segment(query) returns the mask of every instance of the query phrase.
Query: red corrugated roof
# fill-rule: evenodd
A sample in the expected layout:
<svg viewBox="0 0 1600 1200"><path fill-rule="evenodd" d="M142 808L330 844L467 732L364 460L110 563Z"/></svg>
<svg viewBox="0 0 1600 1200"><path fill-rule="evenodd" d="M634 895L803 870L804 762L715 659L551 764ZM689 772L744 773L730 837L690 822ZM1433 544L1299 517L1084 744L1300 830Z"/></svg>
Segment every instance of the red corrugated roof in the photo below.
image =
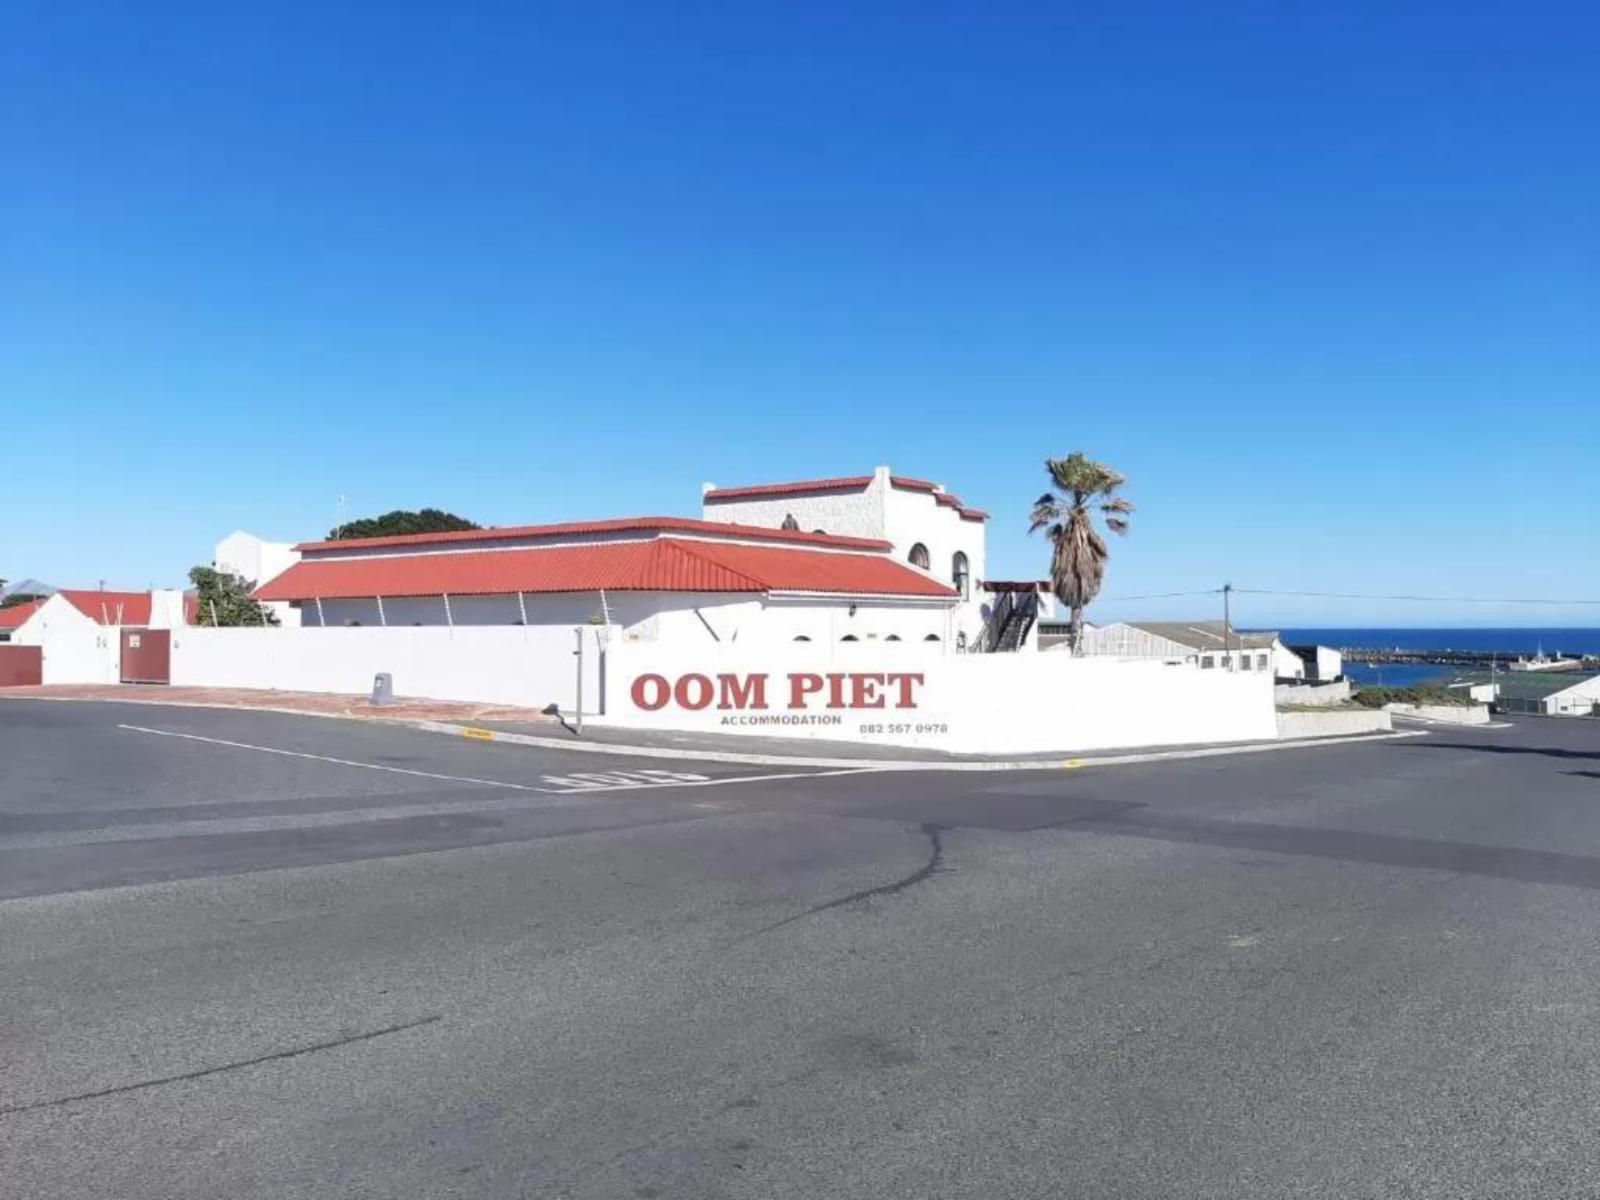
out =
<svg viewBox="0 0 1600 1200"><path fill-rule="evenodd" d="M261 601L383 597L613 591L765 592L770 591L807 591L937 597L954 596L951 589L886 556L830 553L796 548L662 538L653 540L531 549L512 549L301 561L255 591Z"/></svg>
<svg viewBox="0 0 1600 1200"><path fill-rule="evenodd" d="M863 489L872 483L873 476L868 475L727 488L716 488L703 494L703 501L715 501L770 497L793 494L805 494L824 491Z"/></svg>
<svg viewBox="0 0 1600 1200"><path fill-rule="evenodd" d="M119 592L92 590L62 590L55 593L66 599L83 613L101 625L112 624L147 626L150 620L152 605L150 592Z"/></svg>
<svg viewBox="0 0 1600 1200"><path fill-rule="evenodd" d="M302 552L487 541L539 539L621 532L669 532L699 533L839 548L881 550L889 547L890 543L878 539L803 532L677 517L635 517L596 521L523 526L301 543L294 548Z"/></svg>
<svg viewBox="0 0 1600 1200"><path fill-rule="evenodd" d="M19 627L39 609L44 603L44 599L37 599L0 609L0 629L14 629Z"/></svg>

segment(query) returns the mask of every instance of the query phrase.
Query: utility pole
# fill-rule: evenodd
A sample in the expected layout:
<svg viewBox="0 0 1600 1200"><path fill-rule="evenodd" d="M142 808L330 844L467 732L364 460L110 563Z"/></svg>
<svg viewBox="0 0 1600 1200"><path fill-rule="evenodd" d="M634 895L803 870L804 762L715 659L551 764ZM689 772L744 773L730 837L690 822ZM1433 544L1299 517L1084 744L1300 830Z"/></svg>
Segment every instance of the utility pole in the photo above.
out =
<svg viewBox="0 0 1600 1200"><path fill-rule="evenodd" d="M1228 670L1234 670L1232 651L1232 638L1230 602L1232 587L1231 583L1225 583L1222 589L1224 608L1224 630L1225 654Z"/></svg>

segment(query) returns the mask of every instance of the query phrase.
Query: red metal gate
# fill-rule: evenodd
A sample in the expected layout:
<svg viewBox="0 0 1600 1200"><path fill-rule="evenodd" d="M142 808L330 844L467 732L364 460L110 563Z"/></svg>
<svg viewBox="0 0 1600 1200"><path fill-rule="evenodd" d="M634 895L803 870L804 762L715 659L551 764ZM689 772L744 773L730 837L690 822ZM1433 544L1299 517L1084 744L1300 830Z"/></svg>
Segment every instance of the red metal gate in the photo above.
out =
<svg viewBox="0 0 1600 1200"><path fill-rule="evenodd" d="M122 630L120 659L121 663L120 678L123 683L170 683L170 629Z"/></svg>
<svg viewBox="0 0 1600 1200"><path fill-rule="evenodd" d="M42 647L27 645L0 645L0 686L38 685L42 683Z"/></svg>

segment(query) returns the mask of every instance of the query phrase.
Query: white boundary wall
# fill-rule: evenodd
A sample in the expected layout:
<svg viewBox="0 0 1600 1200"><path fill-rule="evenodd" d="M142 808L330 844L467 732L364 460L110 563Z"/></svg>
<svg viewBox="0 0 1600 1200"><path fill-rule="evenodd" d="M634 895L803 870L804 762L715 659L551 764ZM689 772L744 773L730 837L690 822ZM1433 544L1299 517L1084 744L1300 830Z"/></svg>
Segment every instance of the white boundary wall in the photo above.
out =
<svg viewBox="0 0 1600 1200"><path fill-rule="evenodd" d="M42 663L41 676L43 684L116 684L120 677L120 630L116 627L99 627L90 622L87 628L56 629L38 642L42 648Z"/></svg>
<svg viewBox="0 0 1600 1200"><path fill-rule="evenodd" d="M555 702L564 714L575 711L577 687L576 633L574 627L474 627L336 628L185 628L172 631L172 685L226 687L347 694L369 694L376 673L390 673L396 695L542 708ZM600 629L584 626L584 711L598 712L603 701L599 665Z"/></svg>
<svg viewBox="0 0 1600 1200"><path fill-rule="evenodd" d="M1192 665L1034 654L947 656L908 645L815 646L791 645L745 649L723 646L694 648L636 645L614 646L608 659L608 707L601 722L618 726L865 742L969 753L1025 753L1269 739L1277 736L1271 673L1203 671Z"/></svg>

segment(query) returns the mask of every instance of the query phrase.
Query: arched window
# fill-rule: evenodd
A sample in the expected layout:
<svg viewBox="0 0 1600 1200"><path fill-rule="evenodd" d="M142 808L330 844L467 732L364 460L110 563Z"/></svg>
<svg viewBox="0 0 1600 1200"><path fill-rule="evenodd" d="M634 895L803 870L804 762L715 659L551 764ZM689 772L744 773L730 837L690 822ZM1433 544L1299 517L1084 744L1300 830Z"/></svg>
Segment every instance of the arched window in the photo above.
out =
<svg viewBox="0 0 1600 1200"><path fill-rule="evenodd" d="M889 634L884 640L888 642L898 642L902 640L899 635L893 634Z"/></svg>
<svg viewBox="0 0 1600 1200"><path fill-rule="evenodd" d="M825 529L817 528L811 531L814 534L821 535L825 535Z"/></svg>
<svg viewBox="0 0 1600 1200"><path fill-rule="evenodd" d="M811 640L808 636L802 634L795 637L792 641L799 642L810 642Z"/></svg>
<svg viewBox="0 0 1600 1200"><path fill-rule="evenodd" d="M799 532L800 526L795 516L791 513L786 515L781 525L782 530L788 532Z"/></svg>
<svg viewBox="0 0 1600 1200"><path fill-rule="evenodd" d="M908 560L912 565L925 570L929 569L931 561L929 552L926 546L920 542L913 545L908 556Z"/></svg>
<svg viewBox="0 0 1600 1200"><path fill-rule="evenodd" d="M938 642L942 639L937 635L933 634L925 635L924 642Z"/></svg>
<svg viewBox="0 0 1600 1200"><path fill-rule="evenodd" d="M967 556L962 552L957 551L954 555L952 561L952 578L955 588L963 599L969 599L969 562Z"/></svg>
<svg viewBox="0 0 1600 1200"><path fill-rule="evenodd" d="M848 634L841 637L841 642L848 642L853 643L859 641L858 637L852 634Z"/></svg>

